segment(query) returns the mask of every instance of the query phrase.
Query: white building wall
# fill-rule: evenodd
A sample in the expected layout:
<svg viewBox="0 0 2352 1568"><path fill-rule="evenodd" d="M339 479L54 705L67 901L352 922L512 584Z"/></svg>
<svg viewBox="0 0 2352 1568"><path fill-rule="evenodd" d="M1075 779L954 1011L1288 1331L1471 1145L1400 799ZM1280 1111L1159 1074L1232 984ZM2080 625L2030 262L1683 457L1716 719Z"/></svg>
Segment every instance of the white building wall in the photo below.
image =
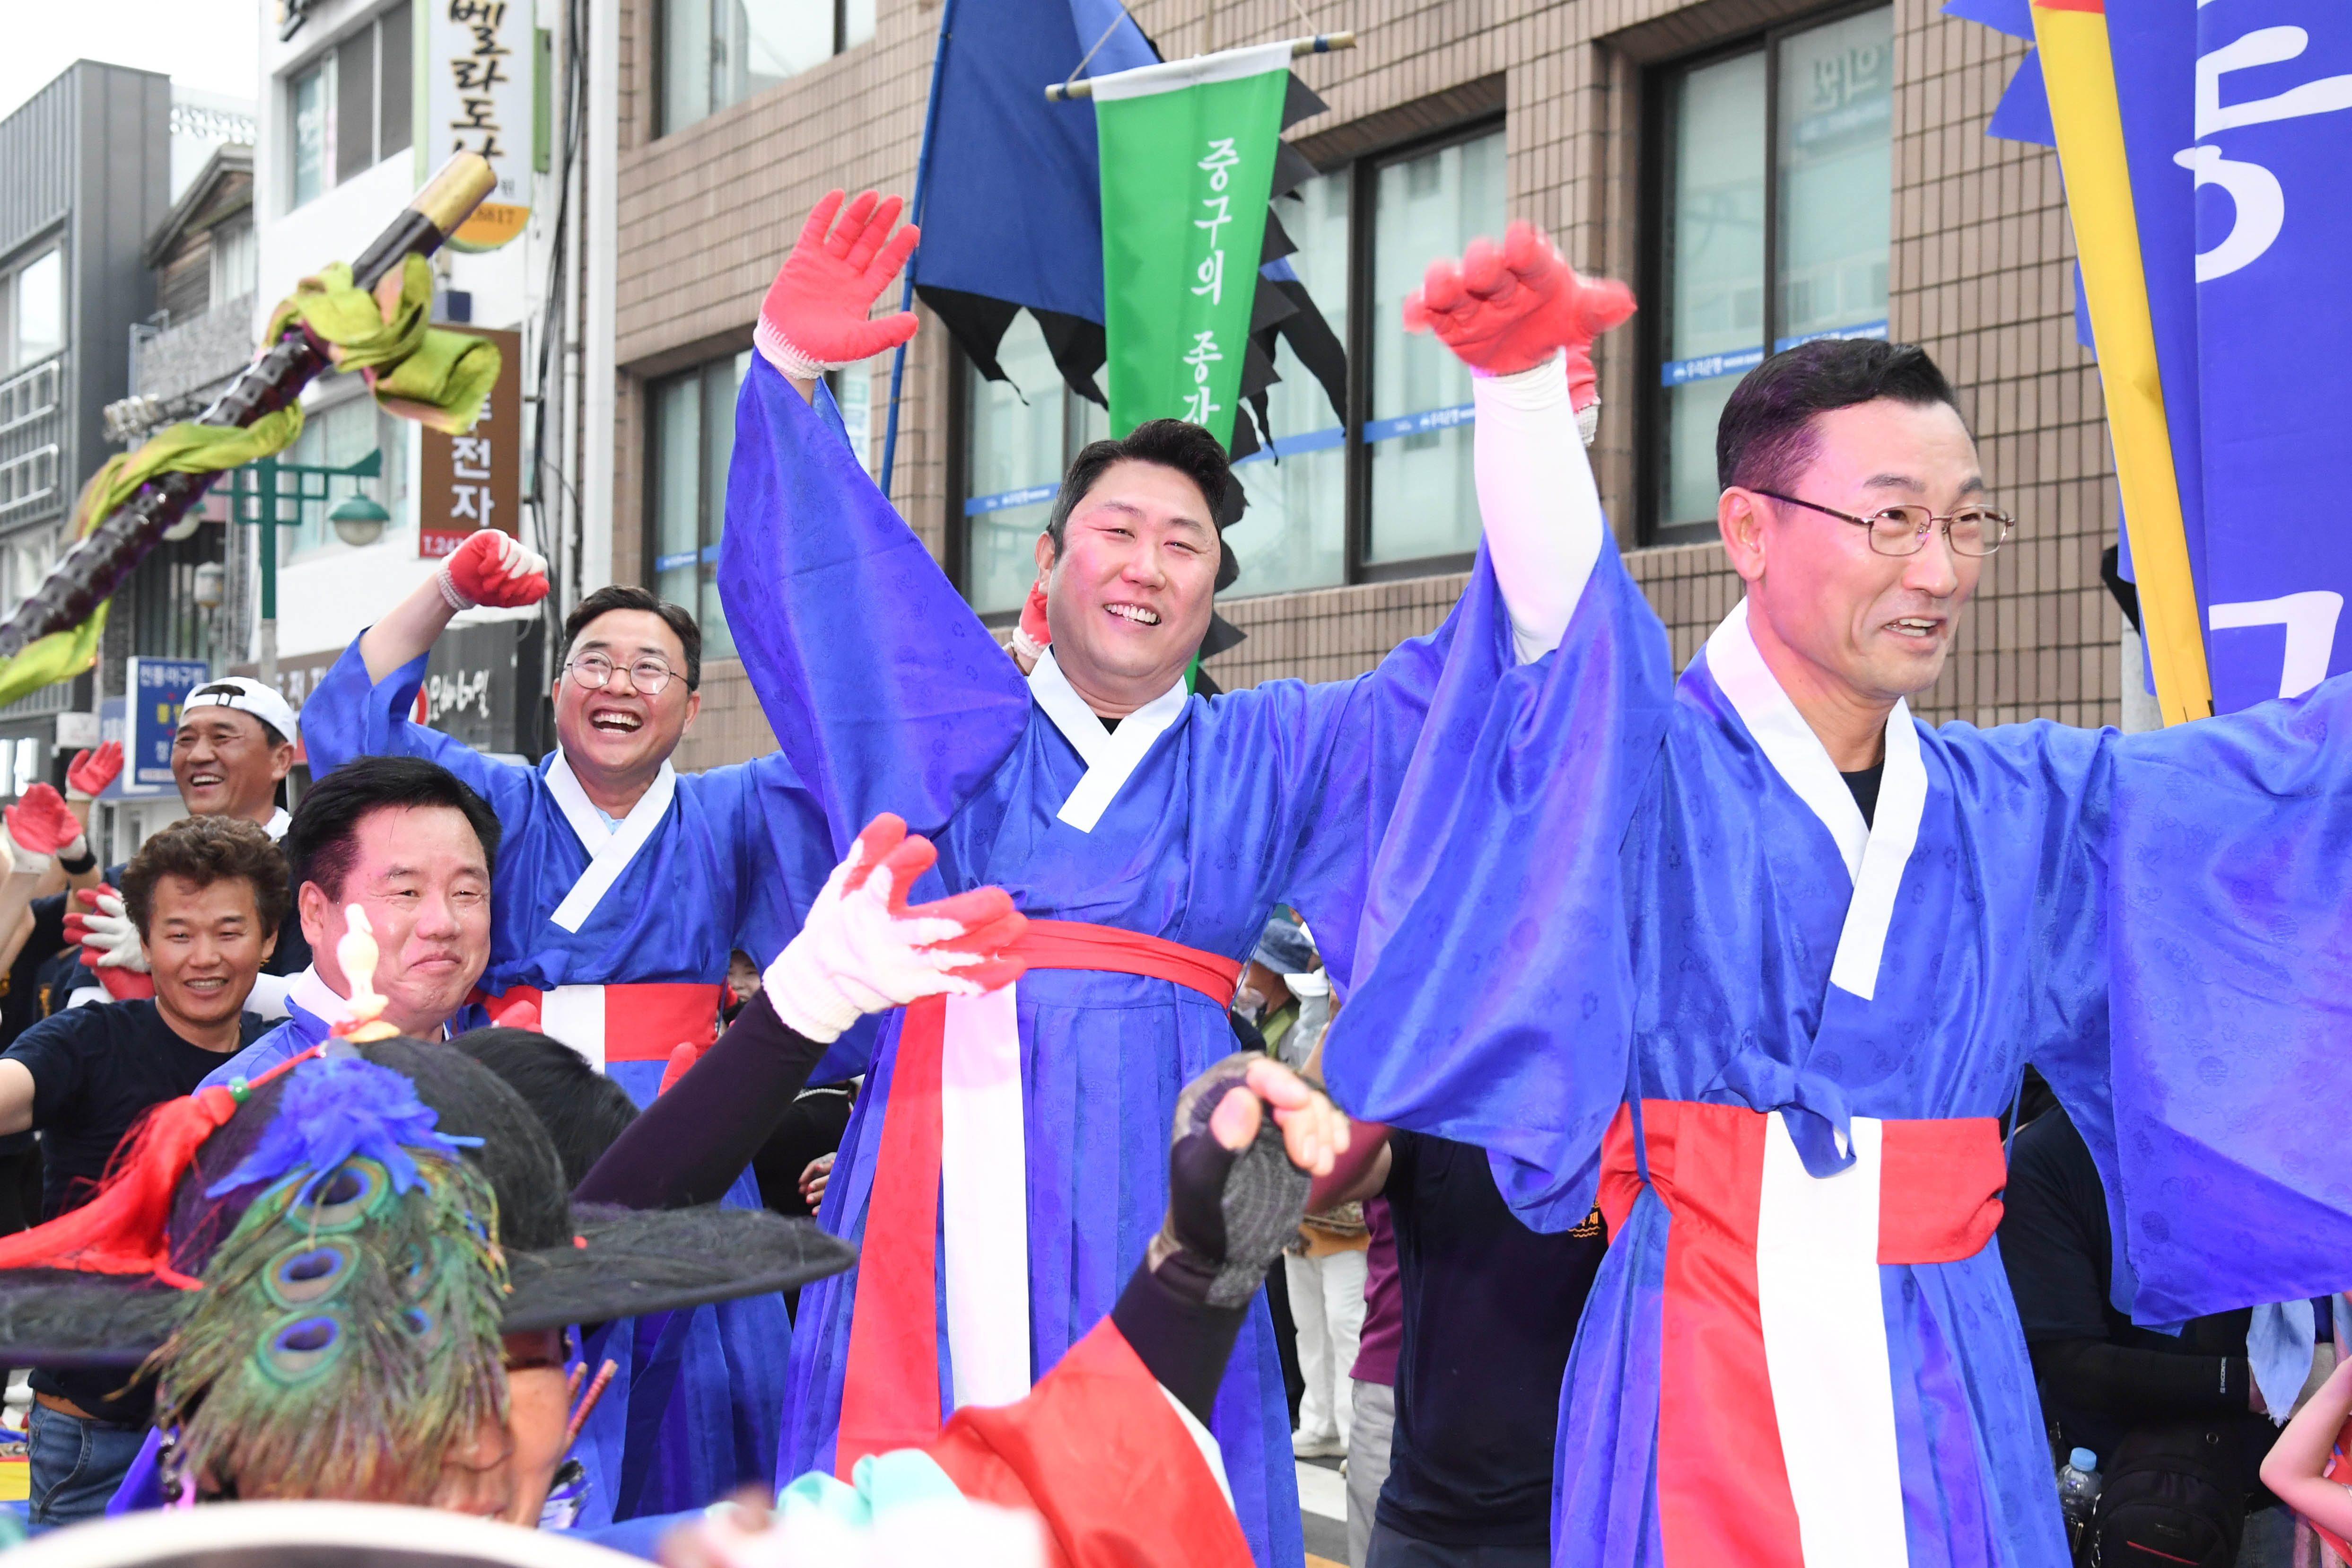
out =
<svg viewBox="0 0 2352 1568"><path fill-rule="evenodd" d="M276 0L257 0L254 15L261 62L255 209L259 254L257 339L275 304L325 263L353 259L382 232L442 157L402 150L296 208L291 201L292 80L387 7L383 0L326 0L310 7L306 23L291 40L279 41ZM346 646L356 635L431 574L435 566L418 556L419 444L413 430L405 447L407 510L372 545L356 549L334 541L280 557L278 581L278 654L281 664ZM534 177L532 222L525 235L496 251L468 255L445 250L435 264L445 289L471 295L470 326L524 331L525 392L528 395L546 279L551 199L551 181ZM358 377L331 374L312 384L304 400L306 411L320 411L366 393ZM431 0L414 0L412 26L422 33ZM417 137L428 135L420 100L412 120ZM281 533L281 550L290 549L297 535L290 528ZM517 58L517 69L530 71L529 58Z"/></svg>

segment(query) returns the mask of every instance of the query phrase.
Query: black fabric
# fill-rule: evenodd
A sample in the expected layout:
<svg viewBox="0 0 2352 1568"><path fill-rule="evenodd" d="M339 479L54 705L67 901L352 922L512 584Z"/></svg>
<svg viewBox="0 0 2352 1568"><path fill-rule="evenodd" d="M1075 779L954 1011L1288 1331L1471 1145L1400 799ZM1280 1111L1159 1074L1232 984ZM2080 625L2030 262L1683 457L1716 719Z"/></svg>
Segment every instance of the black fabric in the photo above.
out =
<svg viewBox="0 0 2352 1568"><path fill-rule="evenodd" d="M1874 824L1874 808L1879 794L1884 767L1883 761L1865 769L1840 773L1867 825Z"/></svg>
<svg viewBox="0 0 2352 1568"><path fill-rule="evenodd" d="M751 1165L765 1207L786 1217L814 1218L814 1210L801 1197L800 1178L813 1160L838 1151L854 1108L854 1096L847 1084L804 1089L783 1111L772 1133L752 1159Z"/></svg>
<svg viewBox="0 0 2352 1568"><path fill-rule="evenodd" d="M1211 1306L1179 1293L1147 1267L1139 1265L1110 1315L1120 1334L1159 1383L1204 1425L1210 1422L1215 1397L1247 1310L1246 1305L1228 1309Z"/></svg>
<svg viewBox="0 0 2352 1568"><path fill-rule="evenodd" d="M576 1200L646 1209L681 1207L718 1201L768 1142L826 1047L787 1028L763 991L746 1005L734 1022L695 1066L654 1101L605 1152L574 1192Z"/></svg>
<svg viewBox="0 0 2352 1568"><path fill-rule="evenodd" d="M1598 1212L1570 1232L1539 1236L1513 1215L1496 1185L1486 1152L1475 1147L1417 1133L1391 1133L1391 1171L1384 1192L1394 1225L1403 1309L1390 1471L1376 1509L1379 1526L1417 1541L1459 1546L1539 1546L1549 1541L1553 1454L1561 1378L1584 1303L1607 1248Z"/></svg>
<svg viewBox="0 0 2352 1568"><path fill-rule="evenodd" d="M2045 1418L2058 1428L2062 1448L2085 1447L2106 1461L2135 1426L2184 1421L2209 1424L2228 1435L2233 1482L2266 1506L2255 1472L2277 1429L2250 1408L2245 1340L2250 1313L2244 1310L2193 1320L2179 1337L2139 1327L2109 1303L2113 1245L2104 1190L2087 1146L2063 1110L2053 1109L2022 1129L2013 1141L1998 1244L2040 1385ZM2173 1216L2176 1224L2195 1223L2194 1212Z"/></svg>
<svg viewBox="0 0 2352 1568"><path fill-rule="evenodd" d="M2092 1519L2077 1548L2076 1562L2087 1564L2180 1563L2199 1568L2230 1568L2237 1562L2248 1510L2238 1479L2267 1448L2238 1422L2227 1421L2136 1427L2125 1437L2105 1468Z"/></svg>
<svg viewBox="0 0 2352 1568"><path fill-rule="evenodd" d="M86 1202L117 1147L141 1114L154 1104L190 1094L228 1057L189 1043L172 1029L151 999L70 1009L32 1026L5 1054L28 1069L34 1080L33 1125L43 1136L46 1166L42 1215L44 1221ZM268 1021L247 1013L239 1018L239 1048L251 1044L271 1026Z"/></svg>
<svg viewBox="0 0 2352 1568"><path fill-rule="evenodd" d="M173 1030L151 1000L74 1008L33 1025L5 1054L29 1070L34 1079L33 1125L42 1134L46 1155L40 1218L47 1220L89 1200L117 1147L142 1114L154 1104L190 1094L227 1058L187 1042ZM36 1370L34 1390L65 1398L100 1419L143 1426L152 1409L152 1384L128 1386L121 1372ZM249 1045L269 1027L268 1022L248 1013L240 1018L239 1046Z"/></svg>

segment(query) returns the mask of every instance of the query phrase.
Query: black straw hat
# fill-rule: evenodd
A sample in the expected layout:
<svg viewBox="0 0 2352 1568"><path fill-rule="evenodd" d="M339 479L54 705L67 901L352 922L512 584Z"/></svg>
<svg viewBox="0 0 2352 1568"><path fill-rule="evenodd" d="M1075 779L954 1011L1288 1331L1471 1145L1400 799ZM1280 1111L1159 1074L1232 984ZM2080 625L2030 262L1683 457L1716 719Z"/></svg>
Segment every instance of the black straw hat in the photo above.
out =
<svg viewBox="0 0 2352 1568"><path fill-rule="evenodd" d="M852 1267L856 1248L805 1222L759 1210L705 1207L652 1212L570 1204L554 1143L527 1104L500 1079L450 1045L397 1037L365 1044L332 1043L330 1052L355 1055L407 1079L445 1136L482 1140L464 1154L489 1182L498 1201L498 1238L509 1272L502 1328L510 1332L588 1324L796 1288ZM168 1339L192 1304L193 1294L154 1277L35 1267L0 1269L0 1364L134 1366ZM196 1277L268 1183L254 1182L211 1197L207 1192L241 1165L273 1122L289 1078L265 1082L203 1143L174 1189L166 1233L172 1270Z"/></svg>

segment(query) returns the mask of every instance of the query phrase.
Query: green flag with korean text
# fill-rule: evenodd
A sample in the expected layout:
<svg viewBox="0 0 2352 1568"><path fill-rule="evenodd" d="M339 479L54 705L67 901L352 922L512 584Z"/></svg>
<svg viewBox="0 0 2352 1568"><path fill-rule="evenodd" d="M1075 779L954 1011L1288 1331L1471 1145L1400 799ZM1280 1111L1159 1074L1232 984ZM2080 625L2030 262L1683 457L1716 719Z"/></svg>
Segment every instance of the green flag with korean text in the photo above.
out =
<svg viewBox="0 0 2352 1568"><path fill-rule="evenodd" d="M1149 419L1172 416L1200 425L1230 448L1292 54L1286 42L1132 69L1094 80L1099 153L1110 429L1120 437Z"/></svg>

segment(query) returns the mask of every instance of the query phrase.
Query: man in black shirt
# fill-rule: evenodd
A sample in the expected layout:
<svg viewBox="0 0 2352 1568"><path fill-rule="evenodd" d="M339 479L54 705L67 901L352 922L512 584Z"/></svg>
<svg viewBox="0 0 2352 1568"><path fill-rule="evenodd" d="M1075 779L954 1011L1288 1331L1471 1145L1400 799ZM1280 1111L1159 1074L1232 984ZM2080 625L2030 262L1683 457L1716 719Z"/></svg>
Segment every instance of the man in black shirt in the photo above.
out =
<svg viewBox="0 0 2352 1568"><path fill-rule="evenodd" d="M1580 1316L1608 1243L1599 1213L1563 1235L1536 1234L1512 1214L1495 1183L1485 1151L1435 1137L1393 1130L1362 1181L1348 1196L1385 1195L1393 1222L1403 1306L1389 1473L1379 1497L1366 1568L1549 1568L1554 1449L1562 1376Z"/></svg>
<svg viewBox="0 0 2352 1568"><path fill-rule="evenodd" d="M152 963L155 996L61 1012L29 1027L0 1058L0 1134L39 1130L45 1141L44 1220L88 1202L119 1145L149 1107L193 1092L205 1075L267 1030L266 1021L242 1010L289 902L282 857L265 831L247 820L208 816L178 822L150 838L123 872L123 901ZM111 1372L41 1372L34 1374L35 1405L30 1423L30 1521L37 1530L100 1515L139 1448L152 1405L152 1388Z"/></svg>

